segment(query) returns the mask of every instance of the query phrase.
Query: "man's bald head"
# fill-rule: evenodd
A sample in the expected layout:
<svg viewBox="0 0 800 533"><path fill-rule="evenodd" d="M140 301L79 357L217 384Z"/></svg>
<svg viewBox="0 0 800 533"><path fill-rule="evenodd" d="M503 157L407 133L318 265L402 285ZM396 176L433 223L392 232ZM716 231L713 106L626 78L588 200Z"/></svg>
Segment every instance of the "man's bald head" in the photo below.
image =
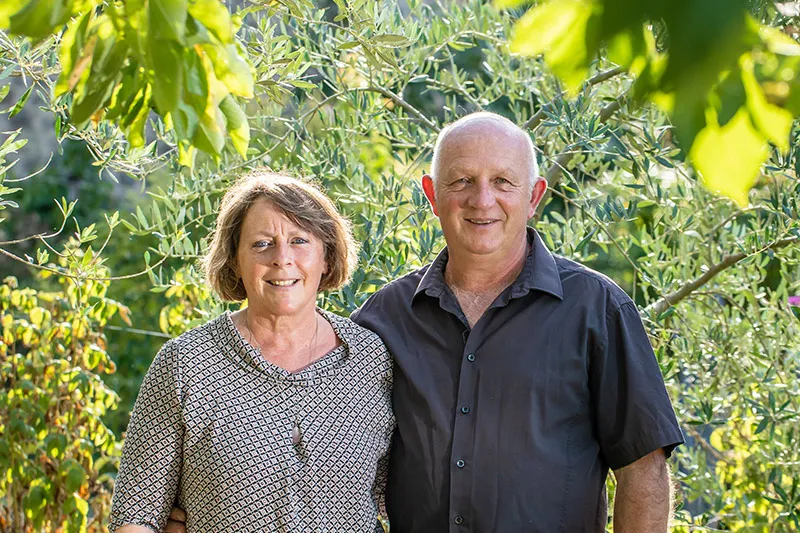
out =
<svg viewBox="0 0 800 533"><path fill-rule="evenodd" d="M443 128L439 134L434 148L430 176L436 181L440 173L442 155L449 141L461 135L475 134L483 131L490 132L494 130L510 136L519 138L523 143L523 149L519 156L526 159L529 172L529 179L532 187L538 175L538 166L536 160L534 145L529 135L510 120L500 115L489 112L476 112L463 117Z"/></svg>

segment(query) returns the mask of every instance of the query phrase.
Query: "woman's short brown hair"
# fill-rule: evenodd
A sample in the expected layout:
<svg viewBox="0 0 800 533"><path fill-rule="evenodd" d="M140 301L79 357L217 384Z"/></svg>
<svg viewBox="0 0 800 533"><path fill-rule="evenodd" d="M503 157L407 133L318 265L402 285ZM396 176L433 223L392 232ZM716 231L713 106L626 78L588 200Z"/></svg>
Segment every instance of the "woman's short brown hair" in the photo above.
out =
<svg viewBox="0 0 800 533"><path fill-rule="evenodd" d="M241 230L244 219L251 206L260 199L265 199L298 226L314 235L323 242L325 258L328 267L321 279L319 290L337 289L348 281L355 266L357 254L349 221L339 213L331 200L316 186L309 182L264 170L255 170L244 175L227 191L221 202L216 226L208 252L203 262L207 280L216 293L225 301L241 301L247 297L236 263Z"/></svg>

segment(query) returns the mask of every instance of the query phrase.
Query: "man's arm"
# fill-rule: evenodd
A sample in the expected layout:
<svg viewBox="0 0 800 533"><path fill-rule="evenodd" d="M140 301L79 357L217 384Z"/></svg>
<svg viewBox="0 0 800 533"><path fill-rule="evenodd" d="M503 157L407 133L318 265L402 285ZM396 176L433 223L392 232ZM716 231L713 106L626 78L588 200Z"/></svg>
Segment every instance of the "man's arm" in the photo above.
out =
<svg viewBox="0 0 800 533"><path fill-rule="evenodd" d="M672 507L672 489L669 472L663 450L659 449L614 472L617 484L614 507L614 533L666 533Z"/></svg>

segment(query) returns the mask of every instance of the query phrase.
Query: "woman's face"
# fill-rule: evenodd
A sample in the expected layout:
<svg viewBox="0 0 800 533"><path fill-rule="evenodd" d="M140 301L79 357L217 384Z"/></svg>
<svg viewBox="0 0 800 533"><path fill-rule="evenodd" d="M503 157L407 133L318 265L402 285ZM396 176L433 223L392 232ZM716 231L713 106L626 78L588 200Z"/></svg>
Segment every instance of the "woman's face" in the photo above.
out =
<svg viewBox="0 0 800 533"><path fill-rule="evenodd" d="M237 255L238 272L243 281L250 309L256 313L265 316L276 316L291 315L315 309L318 288L322 275L328 270L324 257L324 245L318 237L296 225L266 199L260 199L249 208L242 225Z"/></svg>

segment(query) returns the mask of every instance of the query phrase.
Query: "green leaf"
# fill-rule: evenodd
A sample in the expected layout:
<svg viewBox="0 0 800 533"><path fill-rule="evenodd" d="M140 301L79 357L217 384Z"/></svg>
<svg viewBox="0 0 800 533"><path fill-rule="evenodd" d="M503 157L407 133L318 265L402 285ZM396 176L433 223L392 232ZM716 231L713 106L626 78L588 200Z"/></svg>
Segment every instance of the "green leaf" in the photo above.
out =
<svg viewBox="0 0 800 533"><path fill-rule="evenodd" d="M373 36L370 40L370 42L379 46L394 48L397 48L410 46L414 43L403 35L393 34L382 34Z"/></svg>
<svg viewBox="0 0 800 533"><path fill-rule="evenodd" d="M182 51L178 45L172 41L164 40L149 39L151 62L154 74L152 88L155 104L160 114L165 115L176 110L183 90L183 72Z"/></svg>
<svg viewBox="0 0 800 533"><path fill-rule="evenodd" d="M752 121L762 134L784 152L789 149L789 139L793 118L792 113L786 110L767 102L764 92L755 77L752 60L750 54L745 54L740 58L741 70L741 78L747 97L747 105Z"/></svg>
<svg viewBox="0 0 800 533"><path fill-rule="evenodd" d="M88 28L94 14L94 10L89 10L83 16L76 18L69 22L59 44L59 59L61 66L61 71L57 80L54 92L57 97L73 88L90 62L94 45L94 41L91 47L84 48Z"/></svg>
<svg viewBox="0 0 800 533"><path fill-rule="evenodd" d="M699 132L689 153L689 157L708 188L732 198L742 207L748 205L748 193L759 173L761 165L767 158L769 153L765 139L753 125L748 110L742 107L727 124L721 127L717 124L716 113L712 108L707 110L707 126Z"/></svg>
<svg viewBox="0 0 800 533"><path fill-rule="evenodd" d="M531 9L517 22L510 45L512 52L533 56L544 53L544 59L553 72L561 78L570 90L577 89L586 76L590 62L593 58L599 46L597 26L600 11L597 2L590 0L550 0Z"/></svg>
<svg viewBox="0 0 800 533"><path fill-rule="evenodd" d="M229 44L233 43L233 28L229 11L219 0L195 0L189 5L188 10L189 14L220 40L224 44Z"/></svg>
<svg viewBox="0 0 800 533"><path fill-rule="evenodd" d="M254 88L254 75L253 70L242 51L234 44L225 45L213 44L203 45L203 49L213 65L214 74L227 88L234 95L252 99Z"/></svg>
<svg viewBox="0 0 800 533"><path fill-rule="evenodd" d="M245 113L230 94L220 103L220 109L225 117L227 124L227 128L228 134L235 149L245 159L250 137L249 125Z"/></svg>
<svg viewBox="0 0 800 533"><path fill-rule="evenodd" d="M493 4L496 9L501 10L509 9L518 7L530 1L531 0L494 0Z"/></svg>
<svg viewBox="0 0 800 533"><path fill-rule="evenodd" d="M0 4L0 29L8 29L10 17L19 11L25 4L28 0L3 0Z"/></svg>
<svg viewBox="0 0 800 533"><path fill-rule="evenodd" d="M72 14L70 9L72 2L67 2L60 0L30 0L23 8L9 17L8 31L13 34L26 36L35 41L39 41L51 35L55 29L64 25ZM12 4L17 2L12 0Z"/></svg>
<svg viewBox="0 0 800 533"><path fill-rule="evenodd" d="M173 40L183 44L184 35L186 30L186 21L188 9L187 0L149 0L148 4L149 26L150 32L148 36L152 39L158 40L162 39Z"/></svg>
<svg viewBox="0 0 800 533"><path fill-rule="evenodd" d="M9 113L9 118L16 116L24 107L33 89L33 85L32 85L26 89L26 90L20 98L11 109Z"/></svg>
<svg viewBox="0 0 800 533"><path fill-rule="evenodd" d="M45 439L45 449L48 455L53 458L56 459L62 458L67 446L67 438L62 434L51 434Z"/></svg>
<svg viewBox="0 0 800 533"><path fill-rule="evenodd" d="M201 115L195 135L192 141L196 147L211 155L219 155L224 147L225 141L224 132L225 118L217 107L210 113L205 113Z"/></svg>

